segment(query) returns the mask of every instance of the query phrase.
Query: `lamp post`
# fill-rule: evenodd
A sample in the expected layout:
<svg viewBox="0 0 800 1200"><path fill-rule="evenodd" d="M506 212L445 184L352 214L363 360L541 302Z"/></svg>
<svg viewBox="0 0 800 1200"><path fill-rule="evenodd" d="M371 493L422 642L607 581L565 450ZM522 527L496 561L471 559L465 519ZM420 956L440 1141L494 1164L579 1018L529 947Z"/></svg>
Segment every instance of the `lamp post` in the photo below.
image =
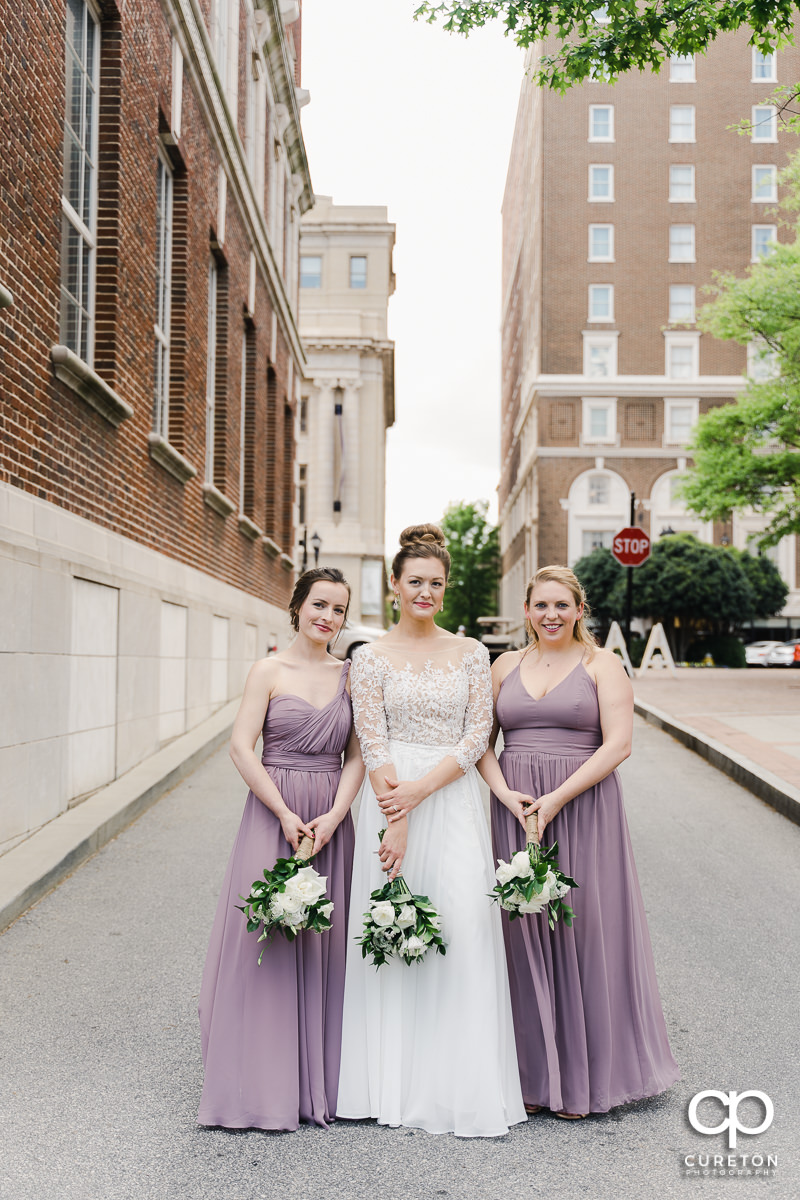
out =
<svg viewBox="0 0 800 1200"><path fill-rule="evenodd" d="M316 531L312 535L310 540L314 555L315 566L317 566L319 562L319 557L322 543L322 539Z"/></svg>
<svg viewBox="0 0 800 1200"><path fill-rule="evenodd" d="M307 526L304 526L303 531L303 537L301 538L299 543L303 550L301 572L303 573L307 570L308 556L308 543Z"/></svg>

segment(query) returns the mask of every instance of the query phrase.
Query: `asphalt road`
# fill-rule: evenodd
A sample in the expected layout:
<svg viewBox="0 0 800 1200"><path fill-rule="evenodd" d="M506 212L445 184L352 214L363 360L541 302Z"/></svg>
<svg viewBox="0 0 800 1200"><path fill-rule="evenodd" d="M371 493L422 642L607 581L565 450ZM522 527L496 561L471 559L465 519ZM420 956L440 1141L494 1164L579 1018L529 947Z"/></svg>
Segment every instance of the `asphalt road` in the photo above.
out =
<svg viewBox="0 0 800 1200"><path fill-rule="evenodd" d="M500 1139L470 1140L340 1121L329 1131L304 1126L297 1134L206 1130L194 1124L202 1078L195 1004L207 938L224 867L241 812L245 792L222 750L0 937L0 1196L13 1200L361 1200L523 1200L538 1196L566 1200L763 1196L776 1200L800 1195L797 1034L800 868L800 830L662 733L637 720L634 756L623 768L630 825L648 914L670 1038L684 1078L665 1095L577 1123L539 1114ZM682 1155L728 1153L726 1137L699 1135L687 1122L687 1104L694 1094L707 1088L765 1091L774 1103L774 1123L763 1135L739 1137L737 1153L778 1155L777 1177L682 1178Z"/></svg>

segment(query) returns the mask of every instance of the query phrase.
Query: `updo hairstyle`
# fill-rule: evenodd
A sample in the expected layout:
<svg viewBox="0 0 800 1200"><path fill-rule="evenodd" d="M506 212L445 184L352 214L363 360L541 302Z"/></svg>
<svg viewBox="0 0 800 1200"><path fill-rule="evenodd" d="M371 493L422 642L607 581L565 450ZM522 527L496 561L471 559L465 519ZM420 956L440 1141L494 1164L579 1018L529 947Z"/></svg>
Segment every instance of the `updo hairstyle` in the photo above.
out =
<svg viewBox="0 0 800 1200"><path fill-rule="evenodd" d="M597 651L598 643L588 628L586 622L591 613L584 589L577 577L571 569L562 565L550 565L539 568L529 582L526 589L525 602L529 606L532 592L538 584L549 582L560 584L569 590L573 597L576 606L584 605L583 614L576 622L573 631L573 636L576 641L583 645L590 655ZM530 620L526 616L525 627L530 645L538 645L539 640L538 635Z"/></svg>
<svg viewBox="0 0 800 1200"><path fill-rule="evenodd" d="M344 621L346 622L349 608L351 589L343 574L338 568L330 567L316 567L304 572L298 579L294 587L288 608L291 625L294 631L299 631L299 611L309 594L314 583L324 581L343 585L347 589L348 597Z"/></svg>
<svg viewBox="0 0 800 1200"><path fill-rule="evenodd" d="M400 548L392 561L392 573L397 580L401 577L405 563L410 559L419 558L436 558L443 564L446 581L449 575L451 560L442 530L438 526L428 523L406 527L399 536Z"/></svg>

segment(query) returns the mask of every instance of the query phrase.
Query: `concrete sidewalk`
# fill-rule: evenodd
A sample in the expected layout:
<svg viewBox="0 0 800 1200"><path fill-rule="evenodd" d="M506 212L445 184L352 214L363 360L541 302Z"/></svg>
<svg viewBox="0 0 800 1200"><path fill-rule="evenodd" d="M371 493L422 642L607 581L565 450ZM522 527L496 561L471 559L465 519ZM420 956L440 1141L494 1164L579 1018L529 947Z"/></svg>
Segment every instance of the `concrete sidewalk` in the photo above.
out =
<svg viewBox="0 0 800 1200"><path fill-rule="evenodd" d="M789 668L754 668L738 670L719 668L679 668L675 679L666 671L648 671L644 677L633 680L637 712L647 720L667 731L793 820L800 824L800 671Z"/></svg>

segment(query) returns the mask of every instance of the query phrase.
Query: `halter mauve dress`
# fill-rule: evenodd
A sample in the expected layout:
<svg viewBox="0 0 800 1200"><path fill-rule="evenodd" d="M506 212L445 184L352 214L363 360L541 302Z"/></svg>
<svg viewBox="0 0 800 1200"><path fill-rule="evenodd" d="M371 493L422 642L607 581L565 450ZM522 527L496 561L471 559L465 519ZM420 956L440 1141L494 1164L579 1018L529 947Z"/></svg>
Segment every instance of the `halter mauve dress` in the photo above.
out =
<svg viewBox="0 0 800 1200"><path fill-rule="evenodd" d="M660 1093L680 1077L668 1043L645 913L632 851L617 771L567 803L546 828L545 845L557 841L559 866L580 886L566 897L576 915L572 929L560 921L551 932L545 915L527 916L511 922L503 915L513 1014L524 1102L570 1113L606 1112L610 1107ZM505 741L499 764L510 788L538 797L557 788L601 746L602 738L596 685L582 664L538 701L525 688L517 665L502 682L495 710ZM495 854L505 860L524 846L525 832L507 808L492 795L492 828Z"/></svg>
<svg viewBox="0 0 800 1200"><path fill-rule="evenodd" d="M250 792L224 879L207 954L200 995L199 1012L205 1077L198 1118L201 1125L295 1131L302 1120L325 1126L336 1112L340 1053L347 922L354 839L353 823L349 812L311 864L327 881L327 896L334 904L331 929L321 934L302 933L291 943L278 934L266 947L260 967L257 934L247 932L244 915L235 907L277 859L293 854L276 816ZM346 661L335 698L319 710L300 697L284 693L270 699L263 728L263 764L290 809L307 822L331 809L339 783L342 758L352 727L352 709L345 685L350 663Z"/></svg>

